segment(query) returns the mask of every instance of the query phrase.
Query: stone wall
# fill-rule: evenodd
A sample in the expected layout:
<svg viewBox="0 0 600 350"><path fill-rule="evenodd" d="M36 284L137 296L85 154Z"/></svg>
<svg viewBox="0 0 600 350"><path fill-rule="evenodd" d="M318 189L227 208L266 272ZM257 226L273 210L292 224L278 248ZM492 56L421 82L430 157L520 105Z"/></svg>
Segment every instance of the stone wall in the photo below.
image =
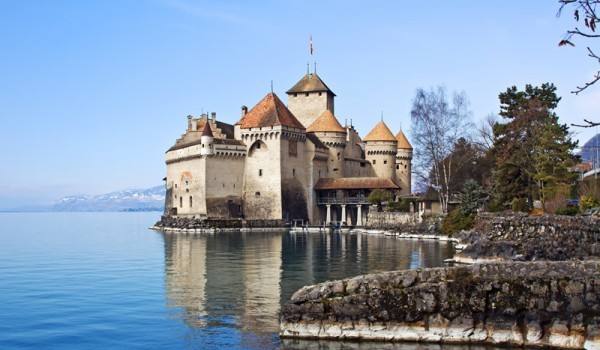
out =
<svg viewBox="0 0 600 350"><path fill-rule="evenodd" d="M369 210L368 214L367 219L366 227L372 228L383 229L397 229L401 226L411 224L417 224L417 217L415 213L405 212L378 212L375 210Z"/></svg>
<svg viewBox="0 0 600 350"><path fill-rule="evenodd" d="M482 343L521 346L547 346L578 349L585 348L600 348L600 261L572 261L568 262L518 262L390 272L355 277L350 279L328 282L302 288L293 295L290 303L282 307L280 336L284 337L400 341L417 341L451 343Z"/></svg>
<svg viewBox="0 0 600 350"><path fill-rule="evenodd" d="M477 217L474 229L462 232L456 237L468 246L456 257L457 261L466 261L478 259L492 259L496 258L516 260L553 260L584 259L592 257L600 257L600 218L596 217L547 215L538 217L522 215L501 216L489 214L481 214Z"/></svg>
<svg viewBox="0 0 600 350"><path fill-rule="evenodd" d="M282 220L254 220L232 219L213 219L184 217L176 217L165 215L154 225L156 229L177 229L185 231L207 229L235 229L250 228L283 228L287 224Z"/></svg>

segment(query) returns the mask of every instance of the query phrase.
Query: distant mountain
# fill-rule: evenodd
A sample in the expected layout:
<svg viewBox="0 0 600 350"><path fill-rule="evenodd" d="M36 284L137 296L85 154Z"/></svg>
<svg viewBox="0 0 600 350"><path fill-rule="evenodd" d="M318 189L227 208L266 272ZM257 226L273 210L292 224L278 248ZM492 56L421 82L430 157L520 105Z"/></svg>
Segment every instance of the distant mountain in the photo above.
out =
<svg viewBox="0 0 600 350"><path fill-rule="evenodd" d="M596 134L596 135L586 142L581 148L581 156L583 162L588 162L592 163L593 168L600 168L600 134Z"/></svg>
<svg viewBox="0 0 600 350"><path fill-rule="evenodd" d="M46 210L55 211L162 211L164 206L165 194L165 189L163 185L145 189L132 189L112 192L95 196L87 195L77 195L64 197L53 204Z"/></svg>

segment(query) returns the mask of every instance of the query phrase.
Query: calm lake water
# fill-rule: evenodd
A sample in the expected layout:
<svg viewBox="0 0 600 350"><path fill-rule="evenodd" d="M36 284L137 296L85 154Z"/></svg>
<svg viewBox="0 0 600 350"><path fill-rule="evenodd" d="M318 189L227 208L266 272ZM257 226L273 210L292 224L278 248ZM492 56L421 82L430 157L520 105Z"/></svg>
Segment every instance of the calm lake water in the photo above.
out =
<svg viewBox="0 0 600 350"><path fill-rule="evenodd" d="M224 233L188 236L158 233L147 229L159 218L159 213L0 213L0 349L209 349L346 348L347 344L327 342L280 342L277 335L279 306L303 285L373 272L443 265L443 260L453 255L452 247L444 243L400 240L380 236L333 234L247 233ZM440 346L405 345L392 348L434 349ZM360 349L381 348L381 344L362 343Z"/></svg>

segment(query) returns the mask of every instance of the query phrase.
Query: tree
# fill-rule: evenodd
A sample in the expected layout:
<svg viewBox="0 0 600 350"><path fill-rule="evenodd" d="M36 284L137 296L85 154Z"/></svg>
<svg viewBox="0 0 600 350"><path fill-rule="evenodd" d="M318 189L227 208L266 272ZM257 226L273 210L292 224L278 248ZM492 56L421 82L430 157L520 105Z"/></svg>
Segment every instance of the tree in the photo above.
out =
<svg viewBox="0 0 600 350"><path fill-rule="evenodd" d="M367 199L369 203L374 204L372 205L377 205L379 212L381 209L382 203L390 201L393 198L392 193L386 190L378 189L374 189L369 195Z"/></svg>
<svg viewBox="0 0 600 350"><path fill-rule="evenodd" d="M484 190L480 184L473 180L467 180L464 185L463 190L460 195L460 204L459 208L463 215L470 215L476 213L478 209L484 205L487 198L487 194Z"/></svg>
<svg viewBox="0 0 600 350"><path fill-rule="evenodd" d="M443 212L447 213L450 196L450 184L454 171L452 159L444 162L452 150L458 139L467 135L470 116L468 108L468 99L464 93L453 93L452 102L449 101L445 89L440 87L427 91L423 89L418 89L414 98L411 112L412 130L412 138L415 148L415 160L414 167L421 189L431 186L438 192L440 202Z"/></svg>
<svg viewBox="0 0 600 350"><path fill-rule="evenodd" d="M567 31L564 38L559 42L559 46L576 46L573 42L573 37L596 38L600 38L600 32L596 31L600 22L600 10L596 10L600 4L600 0L559 0L560 6L558 13L559 17L564 9L568 8L572 10L574 18L577 23L584 23L584 28L577 26L571 30ZM587 82L582 86L579 86L571 93L578 94L599 81L600 81L600 71L597 71L591 80ZM600 64L600 57L588 46L587 48L588 56L596 61Z"/></svg>
<svg viewBox="0 0 600 350"><path fill-rule="evenodd" d="M560 188L572 184L576 176L568 169L575 164L576 158L572 153L578 143L571 140L567 125L558 123L558 117L554 111L560 99L556 94L556 86L546 83L539 87L526 85L525 90L520 91L514 86L499 95L501 106L501 115L507 122L494 125L494 144L491 151L496 160L496 165L493 176L495 198L501 203L506 203L515 198L526 198L530 207L536 198L543 202Z"/></svg>

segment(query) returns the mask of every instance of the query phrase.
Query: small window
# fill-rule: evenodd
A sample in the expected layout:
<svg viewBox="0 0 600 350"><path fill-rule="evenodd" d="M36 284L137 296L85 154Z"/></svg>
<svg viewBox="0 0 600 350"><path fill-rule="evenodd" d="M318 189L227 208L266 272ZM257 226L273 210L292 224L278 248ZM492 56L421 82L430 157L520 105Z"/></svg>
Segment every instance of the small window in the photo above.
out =
<svg viewBox="0 0 600 350"><path fill-rule="evenodd" d="M192 196L189 196L189 205L191 209L193 205L193 201Z"/></svg>
<svg viewBox="0 0 600 350"><path fill-rule="evenodd" d="M340 160L340 152L338 152L337 155L337 160Z"/></svg>
<svg viewBox="0 0 600 350"><path fill-rule="evenodd" d="M338 171L338 168L334 168L333 171L336 172Z"/></svg>
<svg viewBox="0 0 600 350"><path fill-rule="evenodd" d="M175 184L175 188L179 187L177 186L179 185Z"/></svg>
<svg viewBox="0 0 600 350"><path fill-rule="evenodd" d="M295 93L293 95L294 97L298 97L296 96L299 94Z"/></svg>
<svg viewBox="0 0 600 350"><path fill-rule="evenodd" d="M360 162L362 163L359 164L361 165L359 166L364 168L365 167L365 163Z"/></svg>
<svg viewBox="0 0 600 350"><path fill-rule="evenodd" d="M222 187L225 188L225 184L223 182Z"/></svg>
<svg viewBox="0 0 600 350"><path fill-rule="evenodd" d="M404 168L407 169L407 165L405 163Z"/></svg>
<svg viewBox="0 0 600 350"><path fill-rule="evenodd" d="M255 196L258 197L260 197L260 192L255 192Z"/></svg>
<svg viewBox="0 0 600 350"><path fill-rule="evenodd" d="M187 179L185 182L186 187L187 186L188 186L189 183Z"/></svg>
<svg viewBox="0 0 600 350"><path fill-rule="evenodd" d="M292 174L294 178L296 173L295 170L295 169L292 169Z"/></svg>
<svg viewBox="0 0 600 350"><path fill-rule="evenodd" d="M257 149L260 149L261 148L261 144L259 141L256 146Z"/></svg>
<svg viewBox="0 0 600 350"><path fill-rule="evenodd" d="M308 91L307 93L306 91L305 96L307 96L308 98L309 94Z"/></svg>
<svg viewBox="0 0 600 350"><path fill-rule="evenodd" d="M189 188L186 188L186 193L189 193Z"/></svg>
<svg viewBox="0 0 600 350"><path fill-rule="evenodd" d="M180 196L180 208L184 207L183 206L183 198L184 197Z"/></svg>
<svg viewBox="0 0 600 350"><path fill-rule="evenodd" d="M236 187L235 182L233 185L234 190Z"/></svg>
<svg viewBox="0 0 600 350"><path fill-rule="evenodd" d="M384 160L384 164L387 164L387 160Z"/></svg>
<svg viewBox="0 0 600 350"><path fill-rule="evenodd" d="M204 148L204 144L201 144L201 147Z"/></svg>
<svg viewBox="0 0 600 350"><path fill-rule="evenodd" d="M376 164L376 160L374 160L373 159L372 164Z"/></svg>
<svg viewBox="0 0 600 350"><path fill-rule="evenodd" d="M322 92L320 92L319 91L318 96L321 96L322 94Z"/></svg>
<svg viewBox="0 0 600 350"><path fill-rule="evenodd" d="M397 171L400 167L399 165L396 165L396 166Z"/></svg>
<svg viewBox="0 0 600 350"><path fill-rule="evenodd" d="M259 169L259 176L262 176L263 174L263 170L261 169Z"/></svg>

